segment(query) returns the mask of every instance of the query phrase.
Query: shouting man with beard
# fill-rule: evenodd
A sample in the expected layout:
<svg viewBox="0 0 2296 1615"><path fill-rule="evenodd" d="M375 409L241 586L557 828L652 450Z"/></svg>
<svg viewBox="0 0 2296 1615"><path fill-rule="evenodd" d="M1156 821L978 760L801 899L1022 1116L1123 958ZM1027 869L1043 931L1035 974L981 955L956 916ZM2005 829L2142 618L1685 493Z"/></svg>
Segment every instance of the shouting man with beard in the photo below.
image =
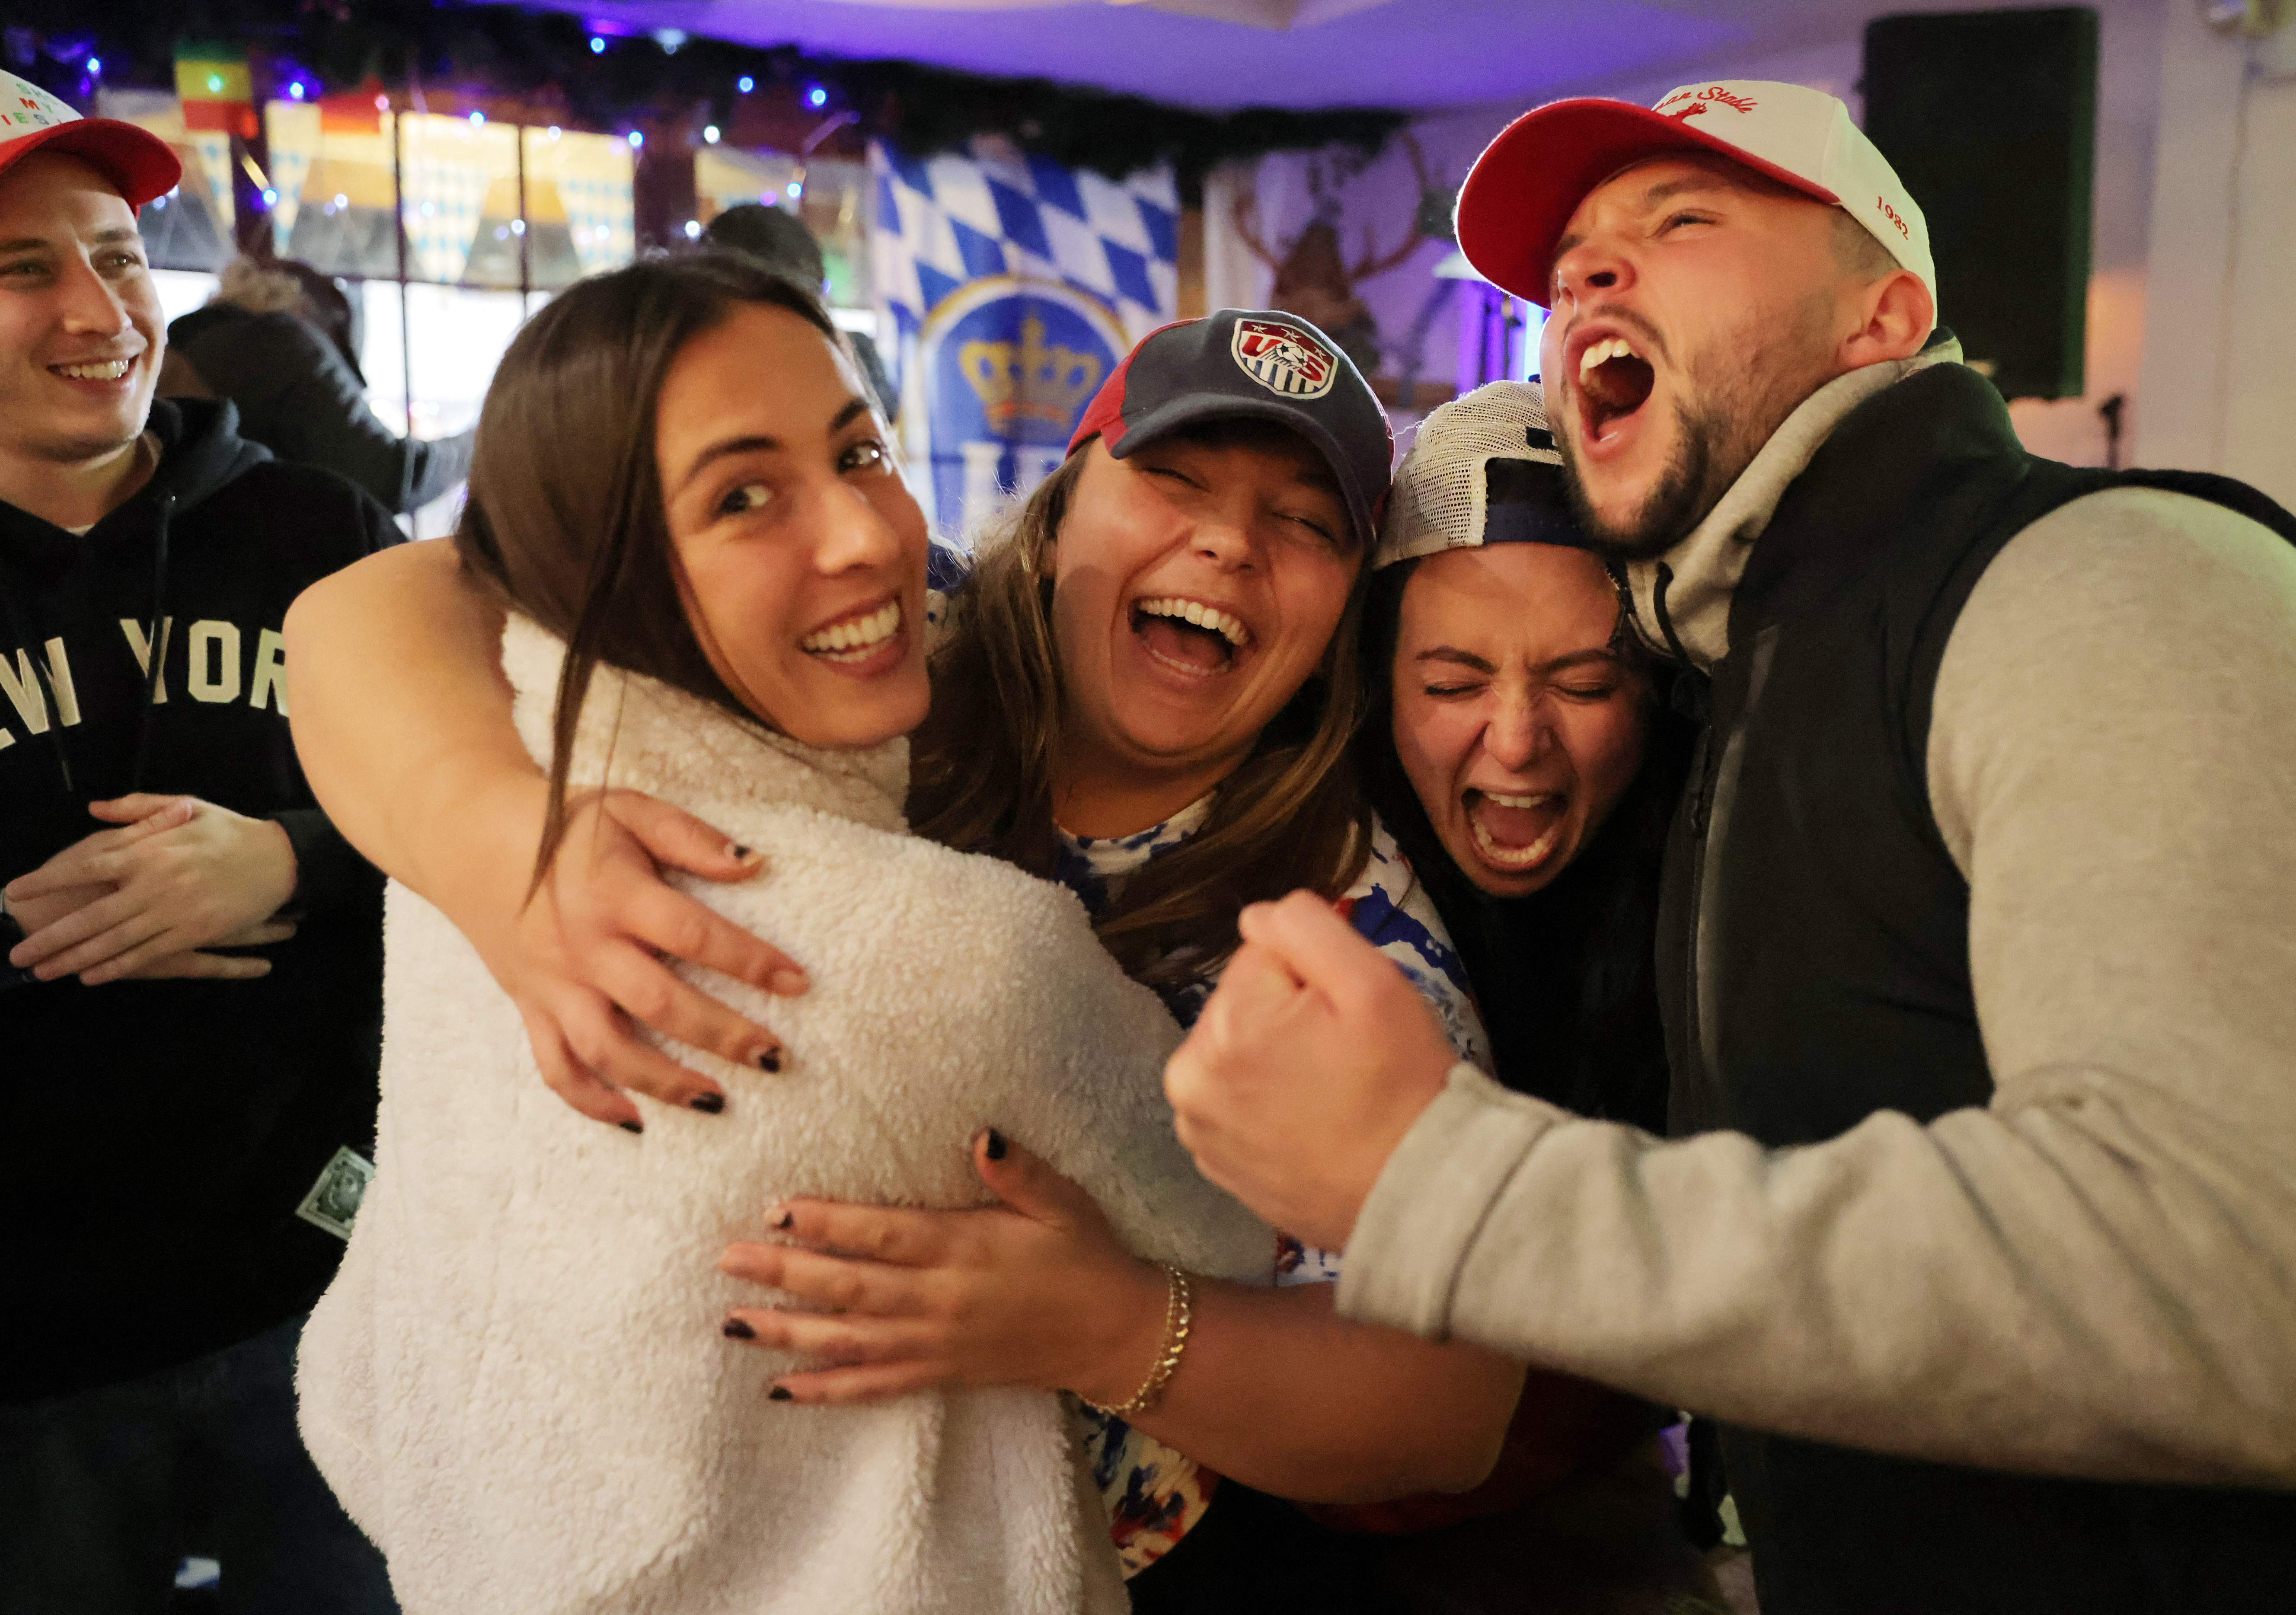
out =
<svg viewBox="0 0 2296 1615"><path fill-rule="evenodd" d="M1246 943L1168 1076L1183 1134L1205 1170L1278 1225L1346 1253L1341 1312L1439 1337L1456 1335L1718 1417L1766 1611L2232 1611L2276 1603L2296 1572L2296 521L2253 490L2211 476L2074 471L2024 454L1997 396L1934 322L1935 278L1922 213L1838 100L1792 85L1744 81L1685 86L1652 109L1582 99L1521 118L1482 156L1460 198L1460 243L1492 281L1552 308L1542 351L1550 417L1586 524L1625 569L1637 627L1707 696L1709 727L1670 848L1658 960L1672 1070L1672 1141L1577 1118L1455 1064L1432 1023L1341 922L1300 895L1244 914Z"/></svg>

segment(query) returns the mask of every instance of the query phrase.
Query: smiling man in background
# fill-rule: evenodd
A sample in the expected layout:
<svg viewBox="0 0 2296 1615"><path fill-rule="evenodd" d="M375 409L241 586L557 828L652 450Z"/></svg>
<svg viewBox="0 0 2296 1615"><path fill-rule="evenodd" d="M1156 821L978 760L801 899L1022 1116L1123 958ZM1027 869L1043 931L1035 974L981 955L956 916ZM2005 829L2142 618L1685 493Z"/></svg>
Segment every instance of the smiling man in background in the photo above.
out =
<svg viewBox="0 0 2296 1615"><path fill-rule="evenodd" d="M134 209L177 183L168 147L130 124L84 119L29 83L0 73L0 821L1 1072L10 1119L0 1160L0 1615L126 1615L166 1610L186 1549L221 1559L225 1607L258 1615L379 1615L394 1608L380 1558L343 1514L299 1444L291 1375L301 1316L334 1273L373 1143L380 1013L381 883L318 812L293 757L279 631L288 604L307 584L398 536L377 504L330 472L284 466L236 436L229 404L152 402L165 337Z"/></svg>
<svg viewBox="0 0 2296 1615"><path fill-rule="evenodd" d="M1246 944L1168 1076L1183 1134L1206 1171L1278 1225L1347 1250L1343 1313L1496 1348L1718 1417L1766 1611L2231 1612L2285 1603L2296 1570L2296 521L2248 488L2208 476L2076 471L2023 454L1999 398L1941 330L1923 214L1837 100L1793 85L1744 81L1685 86L1652 108L1566 101L1518 119L1481 158L1461 195L1460 244L1488 278L1554 310L1542 348L1549 413L1585 523L1629 573L1637 627L1707 689L1711 721L1670 848L1658 961L1672 1069L1673 1143L1577 1118L1456 1067L1415 1004L1321 906L1300 896L1245 914Z"/></svg>

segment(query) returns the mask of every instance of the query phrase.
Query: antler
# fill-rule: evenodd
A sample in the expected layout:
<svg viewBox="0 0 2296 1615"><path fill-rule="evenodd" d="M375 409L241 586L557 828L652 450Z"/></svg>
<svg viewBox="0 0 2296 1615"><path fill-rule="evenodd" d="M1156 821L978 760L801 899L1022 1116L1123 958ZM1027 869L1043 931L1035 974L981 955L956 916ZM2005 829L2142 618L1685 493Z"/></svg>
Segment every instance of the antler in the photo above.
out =
<svg viewBox="0 0 2296 1615"><path fill-rule="evenodd" d="M1364 279L1374 277L1398 266L1408 258L1426 239L1414 225L1398 248L1382 258L1377 254L1374 227L1366 224L1364 234L1365 257L1348 275L1350 286Z"/></svg>
<svg viewBox="0 0 2296 1615"><path fill-rule="evenodd" d="M1410 130L1406 128L1398 132L1411 161L1422 193L1439 188L1431 174L1423 149Z"/></svg>
<svg viewBox="0 0 2296 1615"><path fill-rule="evenodd" d="M1259 235L1252 221L1256 215L1257 200L1255 190L1242 190L1235 194L1231 204L1232 221L1239 235L1257 259L1272 271L1280 266L1279 258L1269 251Z"/></svg>
<svg viewBox="0 0 2296 1615"><path fill-rule="evenodd" d="M1416 202L1414 198L1414 223L1409 234L1396 250L1383 258L1378 254L1374 230L1367 225L1365 231L1365 256L1349 274L1349 284L1386 273L1406 261L1426 238L1417 225ZM1398 133L1411 161L1422 194L1435 188L1423 151L1408 128Z"/></svg>

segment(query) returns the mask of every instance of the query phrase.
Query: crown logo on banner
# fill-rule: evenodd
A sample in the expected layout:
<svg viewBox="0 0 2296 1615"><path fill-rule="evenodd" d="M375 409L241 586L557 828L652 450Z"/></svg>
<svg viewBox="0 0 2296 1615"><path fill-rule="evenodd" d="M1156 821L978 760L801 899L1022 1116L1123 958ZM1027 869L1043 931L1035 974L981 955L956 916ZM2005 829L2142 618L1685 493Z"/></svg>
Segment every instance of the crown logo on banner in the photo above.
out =
<svg viewBox="0 0 2296 1615"><path fill-rule="evenodd" d="M1062 346L1046 346L1046 326L1033 314L1022 317L1020 342L975 340L964 343L959 349L959 365L966 380L980 398L990 430L999 438L1013 439L1028 424L1036 423L1064 435L1101 381L1103 365L1098 357Z"/></svg>

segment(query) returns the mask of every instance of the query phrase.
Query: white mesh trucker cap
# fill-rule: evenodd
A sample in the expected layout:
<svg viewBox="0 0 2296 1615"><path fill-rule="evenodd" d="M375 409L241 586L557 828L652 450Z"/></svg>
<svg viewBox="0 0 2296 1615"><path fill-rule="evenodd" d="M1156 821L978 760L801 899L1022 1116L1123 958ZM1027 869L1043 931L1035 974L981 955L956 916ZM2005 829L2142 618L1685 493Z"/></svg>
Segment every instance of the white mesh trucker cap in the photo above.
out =
<svg viewBox="0 0 2296 1615"><path fill-rule="evenodd" d="M1499 381L1488 384L1432 411L1422 424L1411 447L1395 473L1372 562L1374 570L1454 548L1521 542L1591 547L1570 507L1544 407L1543 389L1538 382Z"/></svg>

